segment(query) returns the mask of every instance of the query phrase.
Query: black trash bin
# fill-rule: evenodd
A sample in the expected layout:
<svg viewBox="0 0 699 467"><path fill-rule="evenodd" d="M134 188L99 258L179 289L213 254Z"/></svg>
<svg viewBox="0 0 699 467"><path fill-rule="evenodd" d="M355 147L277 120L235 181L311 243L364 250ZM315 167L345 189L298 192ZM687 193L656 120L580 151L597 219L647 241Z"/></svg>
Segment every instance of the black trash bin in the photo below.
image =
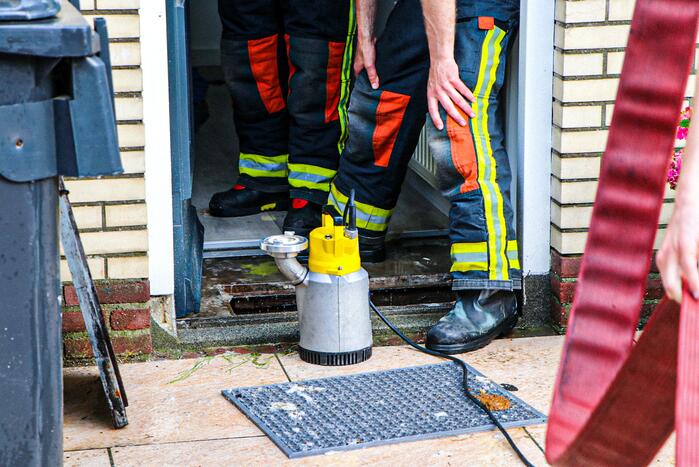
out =
<svg viewBox="0 0 699 467"><path fill-rule="evenodd" d="M109 71L99 56L100 38L71 3L54 0L0 0L0 466L50 466L62 464L62 354L58 234L57 226L58 176L93 176L118 174L122 171L118 148Z"/></svg>

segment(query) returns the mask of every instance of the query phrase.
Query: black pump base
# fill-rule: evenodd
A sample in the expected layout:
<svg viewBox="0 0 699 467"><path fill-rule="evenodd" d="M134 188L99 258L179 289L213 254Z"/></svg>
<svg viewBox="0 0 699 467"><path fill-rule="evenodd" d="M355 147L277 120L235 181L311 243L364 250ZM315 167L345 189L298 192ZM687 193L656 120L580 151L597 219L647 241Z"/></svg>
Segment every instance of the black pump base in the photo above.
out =
<svg viewBox="0 0 699 467"><path fill-rule="evenodd" d="M325 366L342 366L351 365L363 362L369 359L372 354L372 346L355 351L333 353L314 351L299 347L299 354L301 359L306 362L313 364Z"/></svg>

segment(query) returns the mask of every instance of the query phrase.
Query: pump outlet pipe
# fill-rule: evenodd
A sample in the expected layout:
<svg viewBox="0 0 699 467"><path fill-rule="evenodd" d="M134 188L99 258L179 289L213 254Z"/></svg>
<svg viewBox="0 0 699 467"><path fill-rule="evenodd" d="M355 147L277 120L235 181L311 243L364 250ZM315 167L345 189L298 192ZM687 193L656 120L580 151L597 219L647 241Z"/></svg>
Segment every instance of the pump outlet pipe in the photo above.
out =
<svg viewBox="0 0 699 467"><path fill-rule="evenodd" d="M295 286L301 285L307 281L309 272L308 268L300 264L297 258L298 254L304 251L308 248L308 239L296 235L292 232L285 232L284 235L276 235L265 239L261 244L261 249L274 258L276 264L280 272Z"/></svg>

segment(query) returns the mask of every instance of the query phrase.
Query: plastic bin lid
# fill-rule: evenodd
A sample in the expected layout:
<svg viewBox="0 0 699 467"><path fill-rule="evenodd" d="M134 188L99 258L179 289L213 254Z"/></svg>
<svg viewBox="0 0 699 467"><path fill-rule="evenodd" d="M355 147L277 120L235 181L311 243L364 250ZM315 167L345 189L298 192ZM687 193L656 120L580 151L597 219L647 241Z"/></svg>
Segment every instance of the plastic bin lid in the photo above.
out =
<svg viewBox="0 0 699 467"><path fill-rule="evenodd" d="M60 11L61 7L60 0L0 0L0 21L22 21L43 19L53 17Z"/></svg>
<svg viewBox="0 0 699 467"><path fill-rule="evenodd" d="M10 6L17 2L22 4L27 3L59 4L54 0L0 0L0 53L46 57L82 57L92 55L99 51L99 39L93 32L91 26L74 6L67 2L63 3L61 7L56 9L55 16L37 21L1 21L12 12Z"/></svg>

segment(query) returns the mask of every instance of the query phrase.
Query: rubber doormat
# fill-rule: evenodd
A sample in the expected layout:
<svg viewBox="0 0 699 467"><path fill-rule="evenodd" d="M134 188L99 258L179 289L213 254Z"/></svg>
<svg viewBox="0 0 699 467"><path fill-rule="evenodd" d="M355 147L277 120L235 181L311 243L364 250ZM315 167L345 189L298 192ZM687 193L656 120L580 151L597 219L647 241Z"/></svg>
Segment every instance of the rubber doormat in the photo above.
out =
<svg viewBox="0 0 699 467"><path fill-rule="evenodd" d="M444 363L335 377L254 387L236 388L221 392L244 413L291 459L329 452L462 434L496 429L488 417L463 394L462 371L455 363ZM544 423L547 417L469 366L469 386L472 393L486 398L501 409L494 412L504 427L517 427Z"/></svg>

